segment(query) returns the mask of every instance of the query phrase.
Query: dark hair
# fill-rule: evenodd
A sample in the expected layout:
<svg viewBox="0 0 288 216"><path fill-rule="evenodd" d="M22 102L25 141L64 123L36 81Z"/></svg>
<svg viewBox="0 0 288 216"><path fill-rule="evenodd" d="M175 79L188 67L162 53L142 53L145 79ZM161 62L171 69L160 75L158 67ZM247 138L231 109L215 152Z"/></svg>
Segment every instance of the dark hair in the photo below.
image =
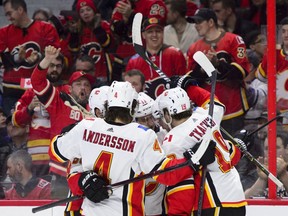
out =
<svg viewBox="0 0 288 216"><path fill-rule="evenodd" d="M217 3L222 2L222 4L223 8L228 9L226 8L231 8L234 13L235 13L236 9L236 4L235 0L212 0L211 3L213 4Z"/></svg>
<svg viewBox="0 0 288 216"><path fill-rule="evenodd" d="M280 22L280 25L287 25L288 23L288 17L283 18Z"/></svg>
<svg viewBox="0 0 288 216"><path fill-rule="evenodd" d="M25 1L23 0L6 0L3 2L3 6L5 6L7 3L11 3L11 7L15 10L19 8L20 7L22 7L25 12L27 12L27 6Z"/></svg>
<svg viewBox="0 0 288 216"><path fill-rule="evenodd" d="M67 69L68 71L67 67L68 69L68 63L65 59L64 55L62 53L58 53L60 54L56 57L56 60L62 61L61 62L63 66L62 70L62 74L64 74Z"/></svg>
<svg viewBox="0 0 288 216"><path fill-rule="evenodd" d="M91 65L91 70L95 71L95 63L92 57L88 55L84 54L85 55L79 55L76 60L73 66L72 68L71 66L71 72L73 72L77 71L76 68L76 62L78 61L85 62L89 62ZM87 71L83 71L86 72L87 74Z"/></svg>
<svg viewBox="0 0 288 216"><path fill-rule="evenodd" d="M180 120L182 119L189 118L192 114L192 109L188 109L190 110L187 110L177 114L171 115L172 118L176 120ZM163 110L164 114L169 113L167 108L164 108Z"/></svg>
<svg viewBox="0 0 288 216"><path fill-rule="evenodd" d="M249 48L249 46L255 44L256 41L258 37L258 35L262 35L261 34L260 30L256 29L258 30L254 30L250 32L248 32L244 38L244 42L245 42L247 48Z"/></svg>
<svg viewBox="0 0 288 216"><path fill-rule="evenodd" d="M171 5L171 11L175 12L179 12L179 14L183 17L185 17L187 12L187 4L186 0L166 0L165 3L167 5Z"/></svg>
<svg viewBox="0 0 288 216"><path fill-rule="evenodd" d="M131 122L132 122L133 118L131 115L132 113L132 116L135 112L135 109L137 105L138 102L135 100L134 100L132 105L132 109L130 114L130 109L121 107L113 107L107 108L107 102L105 103L105 107L107 111L105 115L105 120L108 122L115 122L116 119L118 119L127 124Z"/></svg>
<svg viewBox="0 0 288 216"><path fill-rule="evenodd" d="M83 62L90 62L92 66L93 65L95 64L93 58L91 56L87 55L81 55L76 59Z"/></svg>
<svg viewBox="0 0 288 216"><path fill-rule="evenodd" d="M124 76L130 76L128 77L136 76L140 76L142 87L145 83L145 78L144 74L139 70L137 69L132 69L130 70L126 72L125 72Z"/></svg>
<svg viewBox="0 0 288 216"><path fill-rule="evenodd" d="M50 15L47 9L44 9L40 8L36 10L35 10L32 16L32 19L35 19L35 16L38 14L43 14L45 16L46 20L44 21L48 21L50 17Z"/></svg>

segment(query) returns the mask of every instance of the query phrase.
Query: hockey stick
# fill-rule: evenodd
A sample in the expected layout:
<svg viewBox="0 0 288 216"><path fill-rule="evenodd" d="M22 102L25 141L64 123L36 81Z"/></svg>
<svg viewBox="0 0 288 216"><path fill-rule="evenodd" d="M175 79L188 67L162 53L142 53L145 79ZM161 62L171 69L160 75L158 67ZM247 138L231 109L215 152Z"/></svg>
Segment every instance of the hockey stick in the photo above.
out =
<svg viewBox="0 0 288 216"><path fill-rule="evenodd" d="M214 106L215 90L216 86L217 72L215 68L203 52L199 51L198 51L193 55L193 59L201 66L208 76L210 78L211 84L210 100L209 107L208 115L212 118L213 116ZM198 208L197 215L201 216L203 203L204 198L205 180L206 180L207 168L203 166L202 170L202 174L201 181L198 204ZM211 129L213 128L208 128L206 132L209 136L206 136L210 138L208 139L207 137L208 144L206 148L207 148L210 142L211 136Z"/></svg>
<svg viewBox="0 0 288 216"><path fill-rule="evenodd" d="M137 54L141 57L157 72L159 76L165 80L166 84L165 83L165 88L168 89L170 88L170 83L171 81L169 77L167 77L165 73L155 64L151 61L147 55L147 54L144 47L143 46L141 34L141 28L143 16L141 13L137 13L134 17L132 25L132 39L134 48Z"/></svg>
<svg viewBox="0 0 288 216"><path fill-rule="evenodd" d="M137 177L129 179L114 183L115 184L107 185L108 190L109 189L113 189L132 183L149 178L154 177L152 176L160 175L165 173L170 172L177 169L182 168L189 165L190 164L188 160L180 164L166 168L167 169L153 171L149 173L137 176ZM33 208L32 207L32 212L34 213L48 209L63 204L83 198L82 196L74 196L63 199L41 206Z"/></svg>
<svg viewBox="0 0 288 216"><path fill-rule="evenodd" d="M233 138L225 129L221 127L220 129L230 140L235 146L239 148L242 153L254 164L263 172L267 175L270 180L271 180L279 187L283 186L282 182L279 181L268 169L264 166L248 151Z"/></svg>
<svg viewBox="0 0 288 216"><path fill-rule="evenodd" d="M40 211L41 211L54 207L67 203L73 201L83 198L80 196L73 196L71 197L70 197L56 201L45 205L40 206L33 208L32 209L32 213L36 213Z"/></svg>
<svg viewBox="0 0 288 216"><path fill-rule="evenodd" d="M159 67L150 60L146 54L145 49L143 46L141 34L141 27L143 16L141 13L137 13L134 17L132 27L132 35L133 45L135 50L137 54L145 60L158 74L158 75L166 81L166 89L169 89L171 80L170 79ZM200 159L203 155L209 145L210 139L205 139L205 137L204 137L200 146L191 159L194 164L198 163ZM209 76L210 75L212 75L212 68L213 67L215 71L215 69L209 60L205 57L212 66L209 65L209 68L206 66L208 73L210 72ZM198 57L200 61L205 61L202 55L198 53L195 55L200 57ZM181 80L181 83L185 77L183 76L179 81ZM206 62L203 64L207 64ZM214 106L213 104L212 107ZM212 112L213 114L213 109Z"/></svg>
<svg viewBox="0 0 288 216"><path fill-rule="evenodd" d="M249 137L256 133L263 128L275 120L281 118L288 118L288 112L283 112L285 113L282 113L276 116L270 120L263 124L259 127L250 133L246 135L248 136L246 137Z"/></svg>

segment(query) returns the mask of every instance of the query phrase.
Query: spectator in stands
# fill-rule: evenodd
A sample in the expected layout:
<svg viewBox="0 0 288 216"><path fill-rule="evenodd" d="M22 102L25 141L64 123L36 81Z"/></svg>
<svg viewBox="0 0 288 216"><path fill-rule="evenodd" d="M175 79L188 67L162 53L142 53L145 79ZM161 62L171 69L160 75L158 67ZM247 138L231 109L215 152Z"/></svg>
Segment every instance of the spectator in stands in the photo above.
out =
<svg viewBox="0 0 288 216"><path fill-rule="evenodd" d="M244 114L249 108L246 95L245 96L244 78L249 74L249 66L246 54L246 46L241 36L228 32L224 32L219 29L215 12L211 9L201 8L197 12L192 18L196 24L196 28L199 34L203 38L191 45L187 53L188 61L188 69L193 71L189 74L197 80L200 86L209 91L211 88L211 83L206 81L208 76L193 58L194 53L199 50L204 52L208 58L219 72L217 74L216 89L215 93L220 101L227 107L221 125L231 134L242 129L244 126Z"/></svg>
<svg viewBox="0 0 288 216"><path fill-rule="evenodd" d="M124 74L123 80L126 81L130 82L135 89L137 93L142 92L145 90L145 77L143 73L140 70L136 69L132 69L128 71Z"/></svg>
<svg viewBox="0 0 288 216"><path fill-rule="evenodd" d="M248 59L250 63L250 72L254 72L252 78L255 78L255 72L259 65L262 60L263 57L266 52L267 47L267 43L266 36L261 33L260 30L254 30L247 33L245 38L244 39L247 49L247 53ZM247 81L247 77L245 80Z"/></svg>
<svg viewBox="0 0 288 216"><path fill-rule="evenodd" d="M129 60L135 53L132 43L132 25L133 19L136 13L140 12L143 16L145 18L155 17L159 19L164 23L166 22L167 10L163 0L119 0L114 9L111 19L111 29L117 45L115 52L113 54L114 60L113 71L114 75L115 73L121 77Z"/></svg>
<svg viewBox="0 0 288 216"><path fill-rule="evenodd" d="M247 13L247 17L244 18L249 20L257 24L259 27L267 24L267 10L266 6L267 6L266 0L251 0L250 8L249 9ZM281 20L287 16L288 14L288 7L287 2L280 0L276 0L276 12L275 10L276 18L276 24L279 24Z"/></svg>
<svg viewBox="0 0 288 216"><path fill-rule="evenodd" d="M186 4L186 0L166 0L165 3L168 11L167 16L166 24L167 24L164 29L164 43L168 45L171 45L175 47L180 49L183 53L185 56L187 52L187 51L191 44L192 44L198 40L199 38L198 34L195 28L195 24L193 23L188 23L185 16L187 11Z"/></svg>
<svg viewBox="0 0 288 216"><path fill-rule="evenodd" d="M91 86L95 81L94 77L81 71L77 71L72 74L69 80L69 94L61 92L52 85L46 78L48 68L51 63L59 54L61 50L51 46L47 46L45 49L45 57L34 70L31 79L34 91L42 104L44 105L50 116L51 128L51 139L56 135L61 133L62 129L67 126L75 123L86 117L92 116L88 107L88 100L91 90ZM52 181L52 198L63 198L67 196L68 188L66 178L67 170L63 165L55 163L50 163L50 171L53 176Z"/></svg>
<svg viewBox="0 0 288 216"><path fill-rule="evenodd" d="M187 17L192 16L194 15L197 10L198 9L199 9L198 7L199 1L198 4L193 0L186 0L186 4L187 10L186 15Z"/></svg>
<svg viewBox="0 0 288 216"><path fill-rule="evenodd" d="M283 188L278 188L277 193L278 197L288 196L288 171L287 173L288 160L287 147L288 141L287 136L287 132L280 126L281 127L277 127L277 139L276 143L277 157L276 162L277 160L277 176L279 180L283 183ZM245 191L245 194L246 198L256 197L260 196L261 197L267 197L268 195L267 187L268 185L268 178L266 174L262 172L259 168L257 168L258 176L258 178L256 182L249 188ZM264 157L258 158L266 165L267 165L268 159L268 138L266 137L264 144Z"/></svg>
<svg viewBox="0 0 288 216"><path fill-rule="evenodd" d="M164 26L159 19L154 17L146 19L143 23L142 35L145 40L146 44L146 49L145 54L149 57L151 61L155 64L169 77L176 75L181 75L185 74L187 69L186 65L186 61L184 56L182 52L178 49L172 46L167 45L163 43L164 31ZM160 94L164 91L165 86L166 82L143 58L138 55L134 55L129 61L126 68L126 72L132 69L138 69L144 74L146 83L146 87L145 89L150 97L154 99Z"/></svg>
<svg viewBox="0 0 288 216"><path fill-rule="evenodd" d="M5 168L6 160L11 151L11 149L8 143L9 143L10 140L7 133L6 120L6 116L2 108L0 106L0 181L2 181L6 175Z"/></svg>
<svg viewBox="0 0 288 216"><path fill-rule="evenodd" d="M93 76L95 76L95 66L93 58L88 55L81 55L79 56L78 56L75 63L73 67L73 71L82 71ZM92 89L97 88L99 87L107 84L107 82L102 81L96 77L95 81L92 86Z"/></svg>
<svg viewBox="0 0 288 216"><path fill-rule="evenodd" d="M11 189L5 191L5 199L12 200L34 200L51 199L51 184L47 181L43 179L34 177L32 171L32 159L30 155L27 151L23 150L18 150L9 155L7 162L7 174L14 184Z"/></svg>
<svg viewBox="0 0 288 216"><path fill-rule="evenodd" d="M35 10L32 16L33 21L34 20L38 20L47 22L52 14L50 10L49 12L49 9L44 8L40 8L36 10Z"/></svg>
<svg viewBox="0 0 288 216"><path fill-rule="evenodd" d="M111 81L112 73L112 65L110 57L107 52L110 46L112 46L114 40L111 34L110 28L110 24L106 21L101 19L101 16L95 5L92 0L78 0L76 5L76 9L79 15L81 24L80 29L79 35L80 45L80 55L88 55L92 57L94 61L95 67L95 72L94 76L101 80L101 81L109 83Z"/></svg>
<svg viewBox="0 0 288 216"><path fill-rule="evenodd" d="M118 0L104 0L106 1L100 0L93 0L94 4L96 5L98 9L101 14L101 17L106 20L110 20L111 18L112 12ZM77 10L76 9L77 0L74 0L72 7L73 10Z"/></svg>
<svg viewBox="0 0 288 216"><path fill-rule="evenodd" d="M49 22L51 22L55 27L56 28L60 38L61 51L67 59L67 68L70 70L79 54L80 40L79 35L80 25L79 16L77 12L75 11L65 10L61 10L59 15L53 15L49 18ZM65 80L69 80L69 70L67 70L67 76L65 76Z"/></svg>
<svg viewBox="0 0 288 216"><path fill-rule="evenodd" d="M213 0L212 3L212 8L215 13L217 17L218 26L226 31L239 35L244 38L245 38L246 34L258 28L258 25L250 21L244 19L237 15L236 11L235 0Z"/></svg>
<svg viewBox="0 0 288 216"><path fill-rule="evenodd" d="M267 111L267 83L261 81L255 77L255 73L259 65L262 60L263 56L266 52L267 45L266 38L259 30L255 30L250 32L246 35L245 42L247 49L247 54L250 65L250 71L249 75L245 78L246 88L248 92L247 95L250 108L248 112L246 113L245 118L248 119L255 119L259 117L263 111Z"/></svg>
<svg viewBox="0 0 288 216"><path fill-rule="evenodd" d="M276 50L276 62L277 60L276 69L277 78L276 85L277 87L276 92L276 96L277 110L281 112L284 112L288 110L287 89L288 71L287 73L288 66L287 62L288 58L288 17L286 17L280 22L281 26L281 30L282 42L281 48ZM261 81L267 83L268 72L267 63L269 57L265 53L256 73L256 77ZM286 121L285 124L287 124Z"/></svg>
<svg viewBox="0 0 288 216"><path fill-rule="evenodd" d="M27 145L28 151L32 157L33 167L35 172L33 173L37 176L43 176L49 174L49 161L48 150L51 136L50 132L51 126L50 121L50 117L43 104L39 100L35 94L32 88L27 89L20 99L17 101L15 111L13 114L13 125L20 127L25 127L29 126L29 135ZM65 62L63 54L59 54L56 58L52 60L48 68L46 77L49 82L58 89L58 91L68 92L69 86L63 84L61 77Z"/></svg>
<svg viewBox="0 0 288 216"><path fill-rule="evenodd" d="M3 109L6 115L9 115L11 109L22 95L24 91L20 84L22 79L29 78L35 66L41 58L41 53L47 45L53 45L59 48L59 38L55 29L52 25L46 22L36 21L28 17L26 4L24 0L4 0L3 5L4 11L7 18L12 24L5 26L0 29L0 53L5 70L3 80Z"/></svg>
<svg viewBox="0 0 288 216"><path fill-rule="evenodd" d="M12 116L11 115L6 118L7 133L11 140L11 141L9 144L12 152L19 150L19 149L23 149L27 151L27 145L29 130L29 125L24 126L26 127L21 128L13 125L12 118Z"/></svg>

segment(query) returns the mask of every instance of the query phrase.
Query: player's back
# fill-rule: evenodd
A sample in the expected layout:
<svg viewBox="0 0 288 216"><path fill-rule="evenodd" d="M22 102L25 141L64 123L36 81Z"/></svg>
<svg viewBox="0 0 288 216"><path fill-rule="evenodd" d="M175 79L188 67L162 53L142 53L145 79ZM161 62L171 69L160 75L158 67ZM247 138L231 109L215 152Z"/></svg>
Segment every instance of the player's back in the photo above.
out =
<svg viewBox="0 0 288 216"><path fill-rule="evenodd" d="M138 176L142 171L147 173L151 171L155 165L163 159L163 155L153 150L153 146L157 138L153 130L147 128L136 123L131 123L126 125L114 124L109 124L101 119L91 119L89 120L83 120L79 125L77 133L81 140L77 141L80 154L82 158L82 164L84 171L89 170L94 170L108 180L110 185L111 184ZM127 215L131 213L134 215L142 215L144 208L143 202L144 198L144 180L138 182L114 189L112 194L109 199L96 204L85 198L82 209L85 209L85 215L93 215L96 211L98 215Z"/></svg>

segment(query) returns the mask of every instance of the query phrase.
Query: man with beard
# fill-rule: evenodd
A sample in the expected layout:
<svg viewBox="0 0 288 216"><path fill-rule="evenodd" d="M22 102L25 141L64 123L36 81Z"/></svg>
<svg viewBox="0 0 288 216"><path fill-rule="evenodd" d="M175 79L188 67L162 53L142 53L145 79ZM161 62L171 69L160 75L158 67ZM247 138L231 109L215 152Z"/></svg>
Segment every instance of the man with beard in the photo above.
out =
<svg viewBox="0 0 288 216"><path fill-rule="evenodd" d="M31 154L34 171L35 176L41 176L49 174L49 161L48 150L50 142L50 117L48 113L35 94L32 88L28 88L22 96L16 103L15 111L13 114L12 122L14 126L21 127L25 127L29 124L29 135L27 145L27 151ZM68 85L63 85L61 78L62 73L64 66L64 56L60 53L51 63L48 68L46 77L50 82L54 86L60 91L64 91L68 92Z"/></svg>
<svg viewBox="0 0 288 216"><path fill-rule="evenodd" d="M32 171L32 159L30 155L27 151L23 150L19 150L15 152L8 156L7 165L7 174L10 178L14 184L9 190L5 191L5 199L14 200L21 200L50 199L51 185L49 182L43 179L33 176Z"/></svg>
<svg viewBox="0 0 288 216"><path fill-rule="evenodd" d="M88 108L88 100L91 89L91 85L96 81L94 77L81 71L77 71L72 74L69 80L69 93L61 91L54 86L46 79L46 75L49 69L49 67L60 53L60 49L57 49L53 46L47 46L45 49L45 57L34 70L31 77L31 82L33 86L33 89L37 97L49 113L51 126L50 133L50 140L56 135L60 134L63 128L67 126L76 123L84 118L92 115L86 108ZM66 179L67 169L60 163L54 162L50 164L50 174L52 174L52 198L63 198L67 196L68 187Z"/></svg>

